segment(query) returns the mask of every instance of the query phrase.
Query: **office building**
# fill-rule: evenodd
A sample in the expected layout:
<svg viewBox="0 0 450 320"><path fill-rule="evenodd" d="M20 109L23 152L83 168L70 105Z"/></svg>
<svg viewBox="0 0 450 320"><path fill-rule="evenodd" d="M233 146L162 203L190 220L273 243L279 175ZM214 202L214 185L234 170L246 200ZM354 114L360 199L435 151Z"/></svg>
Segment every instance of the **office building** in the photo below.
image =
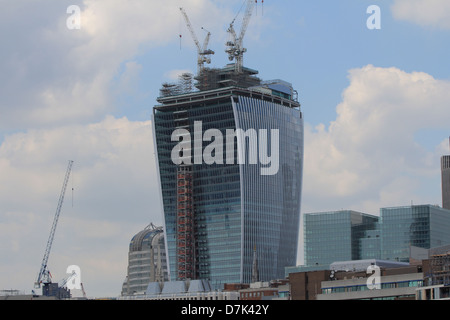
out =
<svg viewBox="0 0 450 320"><path fill-rule="evenodd" d="M380 212L381 255L383 260L392 260L402 262L409 262L410 256L410 251L412 246L425 249L429 249L433 247L437 247L450 244L450 211L433 205L415 205L402 207L382 208Z"/></svg>
<svg viewBox="0 0 450 320"><path fill-rule="evenodd" d="M411 266L405 263L393 262L374 259L350 261L335 262L329 268L321 270L293 272L289 274L290 294L291 300L414 300L416 295L416 289L423 284L423 276L421 265ZM375 274L375 267L377 271Z"/></svg>
<svg viewBox="0 0 450 320"><path fill-rule="evenodd" d="M170 279L182 281L193 279L209 280L214 288L220 288L226 283L251 283L254 249L258 256L259 280L264 281L284 277L284 268L296 263L300 216L303 157L303 119L296 93L289 83L279 80L264 82L257 78L257 71L245 68L238 74L232 64L222 69L206 69L195 78L197 91L190 91L191 85L185 85L190 77L184 77L182 86L164 85L153 113L153 127L162 202L164 215Z"/></svg>
<svg viewBox="0 0 450 320"><path fill-rule="evenodd" d="M168 278L165 244L163 231L162 227L157 227L151 224L135 235L130 242L129 246L128 261L127 275L122 287L122 296L126 296L138 294L143 294L147 288L150 282L161 282L169 279Z"/></svg>
<svg viewBox="0 0 450 320"><path fill-rule="evenodd" d="M443 156L441 159L441 165L442 187L442 203L443 201L442 207L446 209L450 210L450 156Z"/></svg>
<svg viewBox="0 0 450 320"><path fill-rule="evenodd" d="M422 286L423 282L423 274L420 266L406 266L400 263L397 267L392 263L387 267L383 266L383 262L372 262L369 260L365 266L358 270L352 271L340 270L332 273L332 277L326 280L321 282L321 293L316 296L316 300L416 300L416 289ZM370 266L377 266L379 271L378 278L374 279L375 275L367 271Z"/></svg>
<svg viewBox="0 0 450 320"><path fill-rule="evenodd" d="M286 267L286 276L293 272L319 270L327 270L332 262L341 261L374 259L401 262L410 262L412 249L428 249L450 244L450 211L433 205L413 205L380 209L380 217L347 210L330 212L304 214L304 253L305 265Z"/></svg>
<svg viewBox="0 0 450 320"><path fill-rule="evenodd" d="M378 218L374 216L350 210L343 210L334 212L312 213L304 214L304 243L305 265L314 267L317 266L327 266L336 261L358 260L372 257L369 252L363 250L369 247L368 241L368 231L371 235L376 230ZM373 238L378 239L374 233ZM377 247L378 243L374 245Z"/></svg>

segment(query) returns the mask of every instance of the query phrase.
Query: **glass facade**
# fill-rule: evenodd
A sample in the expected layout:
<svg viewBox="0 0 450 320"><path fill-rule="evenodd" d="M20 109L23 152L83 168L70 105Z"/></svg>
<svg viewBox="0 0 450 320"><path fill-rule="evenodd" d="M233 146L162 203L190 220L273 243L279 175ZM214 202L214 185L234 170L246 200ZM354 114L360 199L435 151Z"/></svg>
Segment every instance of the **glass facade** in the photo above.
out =
<svg viewBox="0 0 450 320"><path fill-rule="evenodd" d="M386 208L380 209L380 217L365 214L352 211L342 211L304 214L304 241L305 265L302 269L307 270L328 267L331 263L341 261L376 259L403 262L409 262L411 246L428 249L450 244L450 211L437 206L427 205Z"/></svg>
<svg viewBox="0 0 450 320"><path fill-rule="evenodd" d="M277 173L273 175L261 175L261 165L242 164L240 168L241 172L241 204L243 235L243 282L249 283L253 258L252 252L255 245L258 257L259 276L264 280L279 279L284 277L284 267L291 265L296 263L300 216L300 202L302 182L303 140L303 122L299 110L285 107L276 103L245 97L240 97L233 104L236 116L237 127L245 131L255 128L279 131L279 146L275 148L278 153L279 161ZM267 142L277 143L269 138ZM269 143L268 151L272 149Z"/></svg>
<svg viewBox="0 0 450 320"><path fill-rule="evenodd" d="M228 130L267 129L277 129L279 133L279 148L276 152L279 157L279 169L275 175L262 175L261 170L268 167L266 158L256 164L239 161L249 150L250 142L245 143L246 148L241 149L243 140L238 134L235 140L231 161L209 164L203 162L192 161L195 232L196 270L198 278L209 280L214 287L219 288L225 283L250 283L254 248L257 250L260 281L265 281L284 277L284 267L295 264L299 229L303 150L303 120L298 103L242 89L230 88L189 94L158 100L163 104L154 108L153 121L154 135L164 215L166 238L171 279L176 280L177 194L177 166L172 160L172 152L180 141L172 141L173 130L182 128L191 133L191 157L211 145L211 141L205 141L203 134L210 129L215 130L225 138ZM219 159L225 152L225 143L223 153L216 148L211 154ZM200 121L202 125L202 134L195 135L196 126ZM269 137L267 149L270 153L272 141ZM258 143L257 151L262 147Z"/></svg>
<svg viewBox="0 0 450 320"><path fill-rule="evenodd" d="M304 237L305 263L307 266L322 265L328 265L334 262L339 261L359 260L363 259L372 258L363 251L370 245L367 242L370 235L374 236L374 247L378 246L376 234L370 232L376 229L378 219L377 217L354 211L346 210L342 211L304 214Z"/></svg>
<svg viewBox="0 0 450 320"><path fill-rule="evenodd" d="M443 201L442 207L446 209L450 210L450 156L443 156L441 159L441 163L442 183L442 203Z"/></svg>
<svg viewBox="0 0 450 320"><path fill-rule="evenodd" d="M410 246L413 246L427 249L443 245L450 244L450 211L436 206L426 205L413 206L389 208L381 208L380 229L382 238L381 249L382 259L404 262L409 262L410 252Z"/></svg>

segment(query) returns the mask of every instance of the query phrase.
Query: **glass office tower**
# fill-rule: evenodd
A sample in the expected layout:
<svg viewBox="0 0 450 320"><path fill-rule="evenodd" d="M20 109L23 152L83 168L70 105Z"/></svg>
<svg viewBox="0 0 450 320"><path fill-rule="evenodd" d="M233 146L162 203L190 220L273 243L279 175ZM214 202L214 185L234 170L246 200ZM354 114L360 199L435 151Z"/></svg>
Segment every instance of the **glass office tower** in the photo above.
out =
<svg viewBox="0 0 450 320"><path fill-rule="evenodd" d="M376 232L378 217L350 210L304 214L304 245L305 265L311 267L328 265L334 262L339 261L359 260L363 259L376 258L376 254L379 240L376 236ZM373 239L371 245L368 244L368 239ZM372 234L374 238L370 238Z"/></svg>
<svg viewBox="0 0 450 320"><path fill-rule="evenodd" d="M219 288L225 283L249 283L251 279L253 256L256 247L260 281L284 278L284 267L295 264L298 242L302 181L303 153L303 122L300 104L296 101L292 87L281 80L265 83L254 77L255 71L243 68L246 74L236 77L233 67L205 72L197 85L200 90L194 92L164 91L158 100L160 104L154 108L153 117L154 138L163 206L168 256L171 280L183 280L185 270L189 268L191 278L210 280L214 287ZM173 160L181 141L187 142L178 158L182 163ZM185 222L193 220L193 229L185 228ZM214 160L204 158L206 153ZM186 183L186 171L190 179ZM183 247L187 243L191 244L189 248ZM214 139L207 133L214 133ZM235 137L229 132L236 132Z"/></svg>
<svg viewBox="0 0 450 320"><path fill-rule="evenodd" d="M410 206L389 208L382 208L380 211L380 228L382 240L381 245L381 255L383 260L393 260L401 262L409 262L410 252L410 246L413 246L428 249L445 245L450 244L450 211L437 206L427 205Z"/></svg>
<svg viewBox="0 0 450 320"><path fill-rule="evenodd" d="M442 185L442 207L446 209L450 210L450 156L443 156L441 159L441 163Z"/></svg>
<svg viewBox="0 0 450 320"><path fill-rule="evenodd" d="M428 205L411 206L384 208L380 209L380 217L348 210L318 213L307 213L303 215L304 223L304 243L305 265L297 270L314 270L326 268L333 262L371 259L388 260L402 262L409 262L411 246L427 249L450 244L450 211L438 206ZM291 267L291 272L296 269Z"/></svg>

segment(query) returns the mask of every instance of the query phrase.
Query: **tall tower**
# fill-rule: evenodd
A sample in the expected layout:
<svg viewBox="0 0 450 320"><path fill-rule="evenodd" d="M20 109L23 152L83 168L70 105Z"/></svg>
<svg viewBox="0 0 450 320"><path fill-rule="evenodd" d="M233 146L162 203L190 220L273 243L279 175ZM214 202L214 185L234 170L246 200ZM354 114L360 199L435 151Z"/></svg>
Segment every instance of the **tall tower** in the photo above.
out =
<svg viewBox="0 0 450 320"><path fill-rule="evenodd" d="M221 69L206 69L197 77L196 92L167 91L167 85L153 110L154 143L156 150L160 188L162 196L169 267L171 280L200 279L208 280L217 289L225 283L250 283L252 279L254 244L258 253L258 268L260 281L284 278L284 267L296 264L300 216L303 158L303 116L292 85L281 80L263 82L257 76L257 71L243 67L241 73L237 73L233 64Z"/></svg>
<svg viewBox="0 0 450 320"><path fill-rule="evenodd" d="M448 156L443 156L441 159L441 164L442 186L442 200L443 202L442 207L446 209L450 210L450 155L446 155ZM450 142L450 137L449 139L449 144Z"/></svg>

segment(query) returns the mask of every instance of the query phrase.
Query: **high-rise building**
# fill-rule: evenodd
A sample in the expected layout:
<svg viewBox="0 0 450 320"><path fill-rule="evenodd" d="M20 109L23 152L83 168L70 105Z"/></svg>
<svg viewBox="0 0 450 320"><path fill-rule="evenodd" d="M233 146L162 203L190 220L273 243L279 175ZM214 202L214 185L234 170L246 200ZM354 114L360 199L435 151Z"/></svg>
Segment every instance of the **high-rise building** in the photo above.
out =
<svg viewBox="0 0 450 320"><path fill-rule="evenodd" d="M279 80L264 82L256 77L257 71L245 68L238 74L232 64L222 69L205 69L196 78L197 92L183 89L192 87L184 83L180 86L165 84L153 113L154 138L164 214L169 268L171 280L202 279L209 280L216 289L227 283L250 283L252 276L253 256L257 253L259 280L265 281L284 277L284 267L295 264L298 242L302 181L303 155L303 119L296 93L289 83Z"/></svg>
<svg viewBox="0 0 450 320"><path fill-rule="evenodd" d="M442 207L450 210L450 155L446 155L448 156L443 156L441 159L441 164L442 184L442 203L443 201Z"/></svg>
<svg viewBox="0 0 450 320"><path fill-rule="evenodd" d="M137 233L131 240L129 245L128 262L127 275L122 287L122 296L138 294L143 294L147 288L150 282L162 282L168 280L168 276L164 235L162 227L155 227L152 223L143 230Z"/></svg>

